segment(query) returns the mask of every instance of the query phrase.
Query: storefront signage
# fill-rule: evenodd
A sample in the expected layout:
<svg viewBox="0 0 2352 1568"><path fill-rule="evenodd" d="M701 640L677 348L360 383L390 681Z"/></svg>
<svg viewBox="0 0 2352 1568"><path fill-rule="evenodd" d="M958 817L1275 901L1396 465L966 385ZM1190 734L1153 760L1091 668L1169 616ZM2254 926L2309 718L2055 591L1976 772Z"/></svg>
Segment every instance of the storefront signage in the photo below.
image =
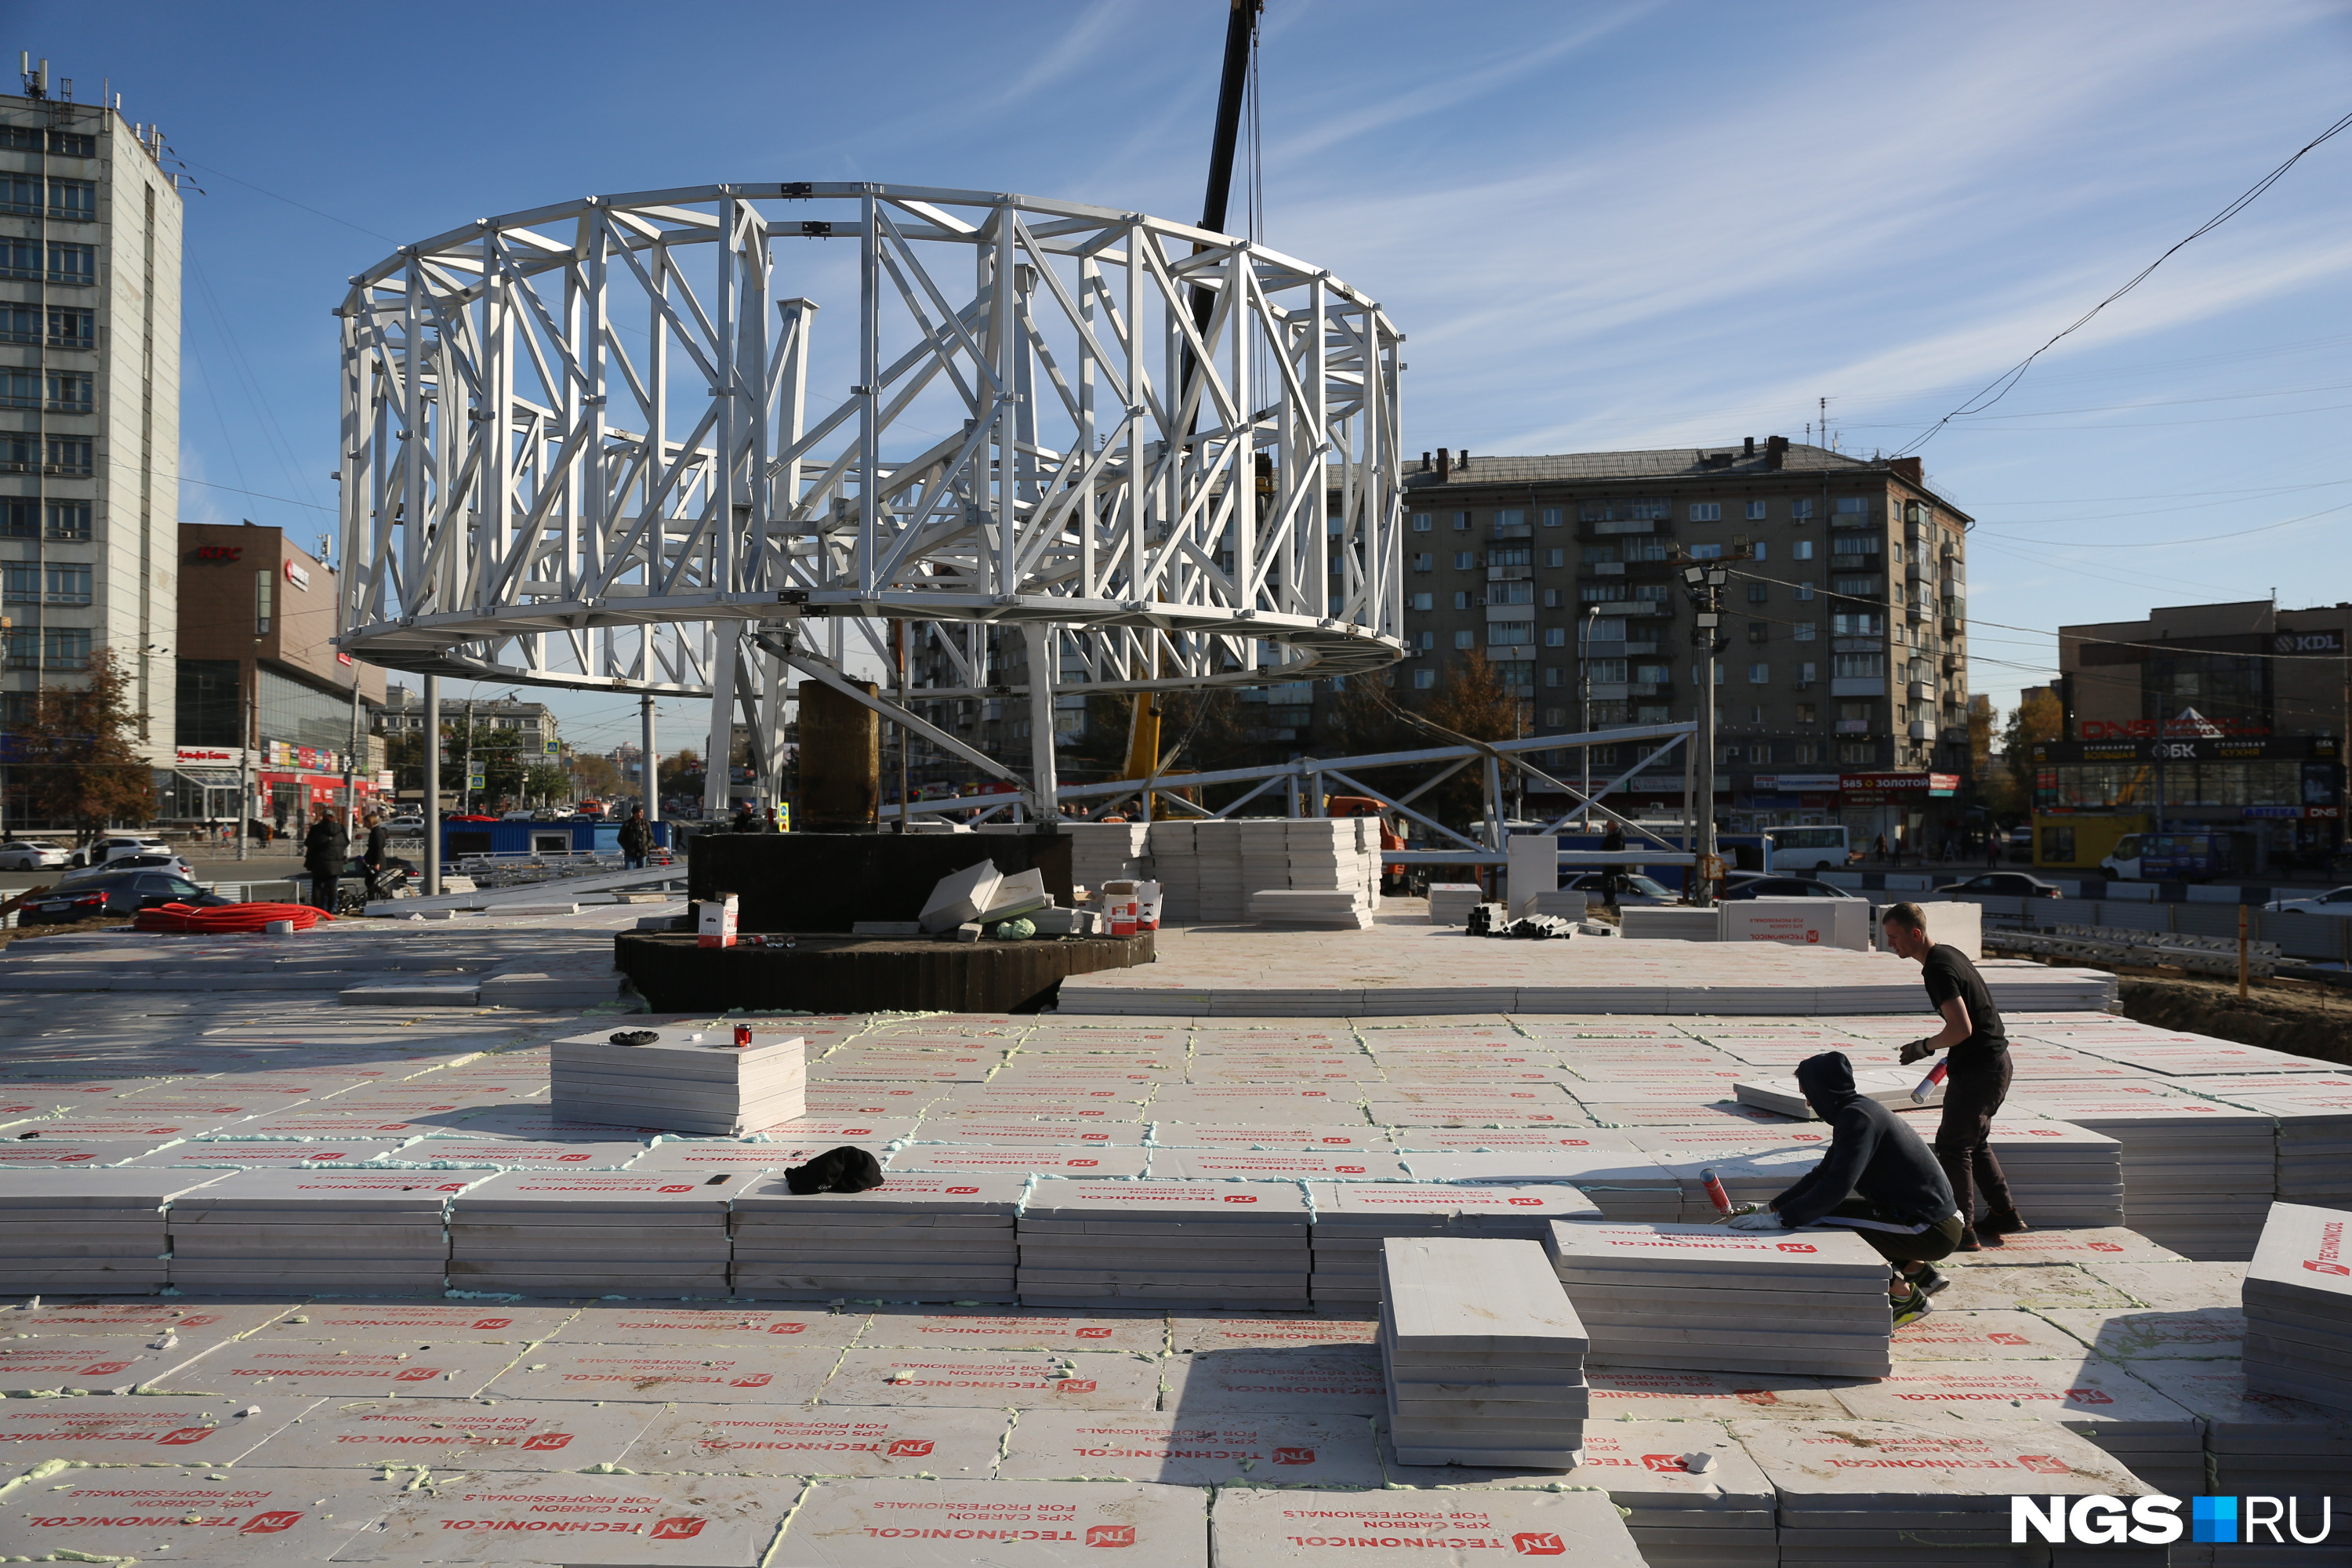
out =
<svg viewBox="0 0 2352 1568"><path fill-rule="evenodd" d="M2278 820L2317 820L2333 821L2341 819L2342 807L2333 805L2304 806L2278 805L2244 806L2241 808L2242 819Z"/></svg>
<svg viewBox="0 0 2352 1568"><path fill-rule="evenodd" d="M2077 733L2084 742L2095 742L2147 739L2259 739L2270 735L2269 726L2252 721L2234 720L2198 720L2179 719L2160 721L2150 720L2125 721L2085 720L2078 721Z"/></svg>
<svg viewBox="0 0 2352 1568"><path fill-rule="evenodd" d="M2175 762L2221 760L2333 760L2340 753L2336 740L2330 736L2307 737L2241 737L2183 739L2151 739L2035 742L2031 755L2037 765L2089 763Z"/></svg>
<svg viewBox="0 0 2352 1568"><path fill-rule="evenodd" d="M294 562L289 560L284 563L283 573L287 581L295 586L307 591L310 586L310 576L306 569Z"/></svg>
<svg viewBox="0 0 2352 1568"><path fill-rule="evenodd" d="M2299 632L2281 632L2274 634L2271 640L2271 652L2280 655L2340 655L2346 650L2342 634L2336 630Z"/></svg>
<svg viewBox="0 0 2352 1568"><path fill-rule="evenodd" d="M242 547L223 545L203 545L191 551L188 559L196 562L223 563L234 563L241 560Z"/></svg>
<svg viewBox="0 0 2352 1568"><path fill-rule="evenodd" d="M1837 791L1842 787L1842 775L1830 773L1783 773L1775 775L1757 774L1752 781L1752 789L1760 794L1802 793L1807 792L1824 793Z"/></svg>
<svg viewBox="0 0 2352 1568"><path fill-rule="evenodd" d="M1923 795L1932 797L1951 797L1958 791L1960 781L1957 774L1919 772L1839 775L1840 789L1851 801L1859 796L1895 796Z"/></svg>

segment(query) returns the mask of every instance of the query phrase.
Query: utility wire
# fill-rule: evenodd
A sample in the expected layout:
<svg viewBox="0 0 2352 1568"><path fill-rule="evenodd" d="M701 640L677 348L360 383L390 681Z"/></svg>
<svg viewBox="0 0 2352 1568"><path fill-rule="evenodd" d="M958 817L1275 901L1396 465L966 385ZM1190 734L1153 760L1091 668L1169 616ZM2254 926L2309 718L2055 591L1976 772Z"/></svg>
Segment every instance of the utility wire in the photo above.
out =
<svg viewBox="0 0 2352 1568"><path fill-rule="evenodd" d="M401 242L383 234L265 188L219 169L182 158L180 162L233 182L270 198L397 247Z"/></svg>
<svg viewBox="0 0 2352 1568"><path fill-rule="evenodd" d="M2273 186L2304 156L2352 125L2352 113L2347 113L2208 220L2157 258L2121 286L2051 338L2024 359L1891 455L1900 457L1916 453L1953 420L1979 413L2004 398L2039 357L2055 344L2089 323L2109 305L2131 292L2174 254L2227 222Z"/></svg>

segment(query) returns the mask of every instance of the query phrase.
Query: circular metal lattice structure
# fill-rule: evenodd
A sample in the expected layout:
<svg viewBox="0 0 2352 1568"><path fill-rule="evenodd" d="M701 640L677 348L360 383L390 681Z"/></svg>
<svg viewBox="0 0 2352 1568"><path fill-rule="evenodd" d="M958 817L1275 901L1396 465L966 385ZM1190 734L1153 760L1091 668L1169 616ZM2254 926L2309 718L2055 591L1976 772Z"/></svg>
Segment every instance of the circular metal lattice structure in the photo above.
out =
<svg viewBox="0 0 2352 1568"><path fill-rule="evenodd" d="M910 690L916 699L1005 693L992 626L1022 626L1066 692L1294 681L1377 668L1399 658L1398 335L1376 303L1318 268L1242 240L1132 213L1017 195L871 184L729 184L582 199L478 222L411 247L356 277L341 307L341 647L389 668L512 682L685 694L728 690L756 660L827 621L833 656L887 647L889 620L913 622L938 678Z"/></svg>

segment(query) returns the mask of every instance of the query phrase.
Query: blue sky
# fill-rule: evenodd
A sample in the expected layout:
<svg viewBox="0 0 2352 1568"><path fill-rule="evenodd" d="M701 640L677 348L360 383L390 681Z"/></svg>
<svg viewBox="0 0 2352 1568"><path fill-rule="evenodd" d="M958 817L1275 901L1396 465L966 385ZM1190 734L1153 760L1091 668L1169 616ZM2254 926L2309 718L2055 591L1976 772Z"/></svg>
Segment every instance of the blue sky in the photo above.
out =
<svg viewBox="0 0 2352 1568"><path fill-rule="evenodd" d="M1435 8L1371 0L1269 0L1264 30L1264 238L1372 292L1408 335L1407 447L1534 453L1801 437L1826 396L1832 435L1853 452L1898 447L2113 289L2352 106L2352 13L2340 4L1488 4ZM1225 7L1217 0L753 5L77 5L16 0L5 45L47 58L88 101L106 79L132 121L158 121L205 194L189 196L184 446L184 519L277 522L304 540L331 524L335 304L346 276L406 240L569 195L732 180L862 178L1045 194L1197 218ZM2173 604L2271 595L2288 607L2352 599L2347 413L2352 410L2352 134L2316 151L2263 199L2048 355L2005 401L1925 447L1931 482L1979 522L1969 545L1974 686L2004 707L2055 666L2052 627ZM568 736L597 749L634 733L634 702L559 694ZM680 704L665 742L700 723Z"/></svg>

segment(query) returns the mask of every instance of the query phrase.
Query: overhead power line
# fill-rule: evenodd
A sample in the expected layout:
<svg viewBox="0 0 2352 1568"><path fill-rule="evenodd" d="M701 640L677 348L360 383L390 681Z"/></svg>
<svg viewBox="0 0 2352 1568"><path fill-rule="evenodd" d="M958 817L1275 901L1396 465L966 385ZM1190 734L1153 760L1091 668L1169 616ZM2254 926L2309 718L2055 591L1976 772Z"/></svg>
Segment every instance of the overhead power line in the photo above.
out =
<svg viewBox="0 0 2352 1568"><path fill-rule="evenodd" d="M2221 226L2266 192L2305 155L2352 125L2352 112L2344 115L2220 211L2150 262L2137 274L1990 384L1892 454L1898 457L1916 453L1953 420L1977 414L2000 401L2043 353L2092 321L2108 306L2133 290L2177 252Z"/></svg>

